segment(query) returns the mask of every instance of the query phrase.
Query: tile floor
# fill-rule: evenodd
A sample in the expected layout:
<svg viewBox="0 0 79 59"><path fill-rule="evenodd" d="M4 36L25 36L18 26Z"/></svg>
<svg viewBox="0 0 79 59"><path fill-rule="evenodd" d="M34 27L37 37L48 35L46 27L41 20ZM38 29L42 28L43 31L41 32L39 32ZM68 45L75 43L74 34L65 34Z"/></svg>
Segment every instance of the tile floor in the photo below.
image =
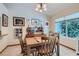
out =
<svg viewBox="0 0 79 59"><path fill-rule="evenodd" d="M12 46L14 47L9 47L5 50L4 50L2 54L0 54L0 56L22 56L21 52L19 51L21 51L20 46ZM60 56L76 56L76 52L65 47L61 46L60 47ZM54 54L54 56L55 56L55 55Z"/></svg>

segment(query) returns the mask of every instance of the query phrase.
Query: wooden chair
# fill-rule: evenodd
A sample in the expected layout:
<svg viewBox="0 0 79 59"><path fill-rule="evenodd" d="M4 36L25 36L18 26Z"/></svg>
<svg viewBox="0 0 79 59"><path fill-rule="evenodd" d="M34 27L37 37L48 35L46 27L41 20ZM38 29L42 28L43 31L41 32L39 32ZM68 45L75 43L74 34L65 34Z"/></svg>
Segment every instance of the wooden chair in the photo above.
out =
<svg viewBox="0 0 79 59"><path fill-rule="evenodd" d="M59 34L58 33L54 33L51 37L49 47L50 50L48 51L50 51L49 54L49 55L53 55L55 52L57 56L58 51L57 53L57 45L59 42Z"/></svg>
<svg viewBox="0 0 79 59"><path fill-rule="evenodd" d="M49 55L53 55L55 50L56 44L56 39L54 37L50 39L49 48Z"/></svg>
<svg viewBox="0 0 79 59"><path fill-rule="evenodd" d="M24 55L26 55L27 48L25 44L24 42L23 44L23 41L20 37L19 40L21 48L21 53Z"/></svg>
<svg viewBox="0 0 79 59"><path fill-rule="evenodd" d="M43 56L43 55L47 55L47 48L49 44L49 41L47 37L41 37L41 42L43 43L45 44L43 44L38 48L39 50L38 51L38 55Z"/></svg>
<svg viewBox="0 0 79 59"><path fill-rule="evenodd" d="M46 56L50 56L54 54L54 52L56 44L56 40L54 36L51 37L53 38L49 38L43 37L42 40L44 41L41 41L46 43L39 48L40 52L39 50L39 55L44 56L42 55Z"/></svg>
<svg viewBox="0 0 79 59"><path fill-rule="evenodd" d="M59 56L59 47L60 49L59 44L60 38L59 37L59 33L54 33L54 34L56 41L56 47L55 45L56 51L56 55Z"/></svg>
<svg viewBox="0 0 79 59"><path fill-rule="evenodd" d="M30 54L32 54L34 56L38 55L37 54L37 47L31 47L30 50ZM26 35L24 40L27 47L27 38L33 38L34 37L33 33L32 35L28 36L30 35ZM28 52L28 47L27 50Z"/></svg>

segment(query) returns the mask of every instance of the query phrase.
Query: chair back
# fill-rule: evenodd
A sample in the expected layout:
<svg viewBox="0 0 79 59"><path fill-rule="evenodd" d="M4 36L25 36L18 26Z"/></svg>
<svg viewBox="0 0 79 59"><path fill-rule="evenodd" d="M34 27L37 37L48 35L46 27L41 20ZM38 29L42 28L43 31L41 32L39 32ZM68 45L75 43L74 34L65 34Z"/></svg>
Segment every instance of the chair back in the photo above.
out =
<svg viewBox="0 0 79 59"><path fill-rule="evenodd" d="M21 53L25 52L24 51L24 46L25 48L22 38L19 38L19 42L21 47Z"/></svg>
<svg viewBox="0 0 79 59"><path fill-rule="evenodd" d="M55 45L55 40L51 38L50 37L49 44L49 48L50 54L52 52L53 53Z"/></svg>
<svg viewBox="0 0 79 59"><path fill-rule="evenodd" d="M55 38L57 43L59 43L59 38L60 40L59 35L59 33L55 33L54 36Z"/></svg>
<svg viewBox="0 0 79 59"><path fill-rule="evenodd" d="M54 49L55 51L57 41L56 38L55 34L51 36L50 35L49 43L49 47L50 55L52 52L52 56L54 53Z"/></svg>

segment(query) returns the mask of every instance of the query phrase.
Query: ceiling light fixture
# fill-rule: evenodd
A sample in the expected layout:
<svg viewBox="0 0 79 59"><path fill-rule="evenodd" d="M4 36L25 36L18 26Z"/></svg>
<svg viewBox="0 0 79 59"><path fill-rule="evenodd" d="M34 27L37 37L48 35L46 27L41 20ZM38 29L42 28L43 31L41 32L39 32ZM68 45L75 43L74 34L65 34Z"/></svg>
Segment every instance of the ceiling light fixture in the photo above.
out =
<svg viewBox="0 0 79 59"><path fill-rule="evenodd" d="M42 13L42 12L48 10L46 8L46 4L42 3L38 3L40 4L37 4L36 9L36 11L38 11Z"/></svg>

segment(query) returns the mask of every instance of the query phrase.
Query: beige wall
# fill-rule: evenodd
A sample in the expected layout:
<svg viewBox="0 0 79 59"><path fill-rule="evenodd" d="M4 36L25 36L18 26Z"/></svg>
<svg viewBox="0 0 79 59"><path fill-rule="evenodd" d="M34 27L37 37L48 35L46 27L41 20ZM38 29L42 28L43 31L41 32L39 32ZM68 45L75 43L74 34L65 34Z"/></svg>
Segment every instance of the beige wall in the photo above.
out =
<svg viewBox="0 0 79 59"><path fill-rule="evenodd" d="M53 16L54 19L61 17L66 16L70 14L72 14L76 12L79 12L79 5L75 5L77 6L73 6L69 8L67 8L63 10L62 10L54 15Z"/></svg>
<svg viewBox="0 0 79 59"><path fill-rule="evenodd" d="M3 27L2 24L2 14L4 14L8 15L8 12L4 5L0 3L0 14L1 20L0 18L1 22L1 25L0 23L1 29L0 27L2 35L7 34L8 34L8 27ZM8 36L5 36L1 38L0 39L0 52L1 52L3 48L4 50L4 46L5 48L8 44L8 37L10 36L6 35Z"/></svg>
<svg viewBox="0 0 79 59"><path fill-rule="evenodd" d="M55 32L55 19L54 19L50 17L49 19L48 17L48 22L50 31Z"/></svg>
<svg viewBox="0 0 79 59"><path fill-rule="evenodd" d="M15 38L15 33L14 29L17 28L21 28L21 26L13 26L13 15L9 13L10 17L9 15L9 45L16 44L20 43L19 42L19 40ZM28 20L27 22L25 18L25 26L22 27L23 33L23 40L24 38L26 33L26 29L28 26ZM17 17L18 17L18 16L17 15ZM22 17L22 16L21 15L21 17Z"/></svg>
<svg viewBox="0 0 79 59"><path fill-rule="evenodd" d="M75 39L64 37L60 37L60 43L67 46L72 48L76 50L77 50L77 40Z"/></svg>

